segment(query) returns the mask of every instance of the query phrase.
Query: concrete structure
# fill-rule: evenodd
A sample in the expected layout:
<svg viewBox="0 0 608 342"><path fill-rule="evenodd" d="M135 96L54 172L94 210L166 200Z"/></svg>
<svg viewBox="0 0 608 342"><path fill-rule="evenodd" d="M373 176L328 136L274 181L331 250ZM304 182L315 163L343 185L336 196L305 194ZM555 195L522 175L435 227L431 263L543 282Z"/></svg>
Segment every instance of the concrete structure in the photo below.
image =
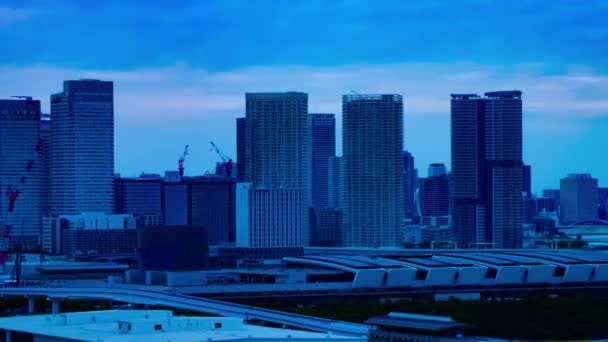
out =
<svg viewBox="0 0 608 342"><path fill-rule="evenodd" d="M452 167L451 180L453 208L453 223L457 241L459 247L491 246L497 248L520 248L522 244L522 108L521 91L502 91L500 92L489 92L482 98L475 94L452 94L451 107L451 145Z"/></svg>
<svg viewBox="0 0 608 342"><path fill-rule="evenodd" d="M232 178L222 177L193 177L184 179L178 182L166 182L162 185L164 190L163 211L166 225L193 225L206 227L209 235L209 245L221 245L235 242L236 236L235 197L235 182Z"/></svg>
<svg viewBox="0 0 608 342"><path fill-rule="evenodd" d="M113 100L113 83L99 80L81 80L77 81L64 81L63 92L51 95L51 165L50 169L51 189L51 201L50 212L55 215L66 214L77 214L83 212L98 212L111 213L115 210L113 205L114 157L114 123Z"/></svg>
<svg viewBox="0 0 608 342"><path fill-rule="evenodd" d="M571 174L560 180L560 221L566 224L579 221L588 220L593 220L598 218L598 180L587 174Z"/></svg>
<svg viewBox="0 0 608 342"><path fill-rule="evenodd" d="M236 247L293 247L302 246L303 242L301 210L303 203L303 195L301 189L272 189L254 188L251 183L237 183L236 192Z"/></svg>
<svg viewBox="0 0 608 342"><path fill-rule="evenodd" d="M42 250L50 254L80 255L95 254L104 254L134 252L136 247L135 216L122 214L112 215L90 212L76 215L68 215L48 216L43 218L42 237Z"/></svg>
<svg viewBox="0 0 608 342"><path fill-rule="evenodd" d="M402 176L403 194L404 214L406 218L412 218L419 214L416 209L415 202L415 195L417 188L418 178L417 171L414 164L414 158L411 153L407 151L403 151L402 158L403 167Z"/></svg>
<svg viewBox="0 0 608 342"><path fill-rule="evenodd" d="M311 196L311 168L308 114L308 94L298 92L286 92L284 93L246 93L246 111L248 140L247 145L248 160L246 174L250 175L250 180L254 188L267 189L290 189L300 191L302 196L300 212L297 218L302 221L299 225L303 235L296 241L307 246L310 242L309 211L308 207L312 205Z"/></svg>
<svg viewBox="0 0 608 342"><path fill-rule="evenodd" d="M335 157L335 114L325 114L315 113L309 115L312 170L312 205L319 209L324 208L329 206L329 186L328 188L329 176L328 167L329 159Z"/></svg>
<svg viewBox="0 0 608 342"><path fill-rule="evenodd" d="M344 190L343 157L330 157L328 161L328 207L336 209L343 209Z"/></svg>
<svg viewBox="0 0 608 342"><path fill-rule="evenodd" d="M402 173L403 169L402 159L403 133L403 100L401 95L343 95L343 157L344 179L344 213L342 240L344 246L395 246L395 231L402 223L404 216Z"/></svg>
<svg viewBox="0 0 608 342"><path fill-rule="evenodd" d="M26 249L36 249L40 243L39 239L41 223L43 191L43 157L40 149L36 150L40 137L40 122L41 118L40 101L28 98L24 100L0 100L0 211L2 215L0 222L0 230L3 235L2 239L6 246L0 246L0 250L5 251L11 249L15 243L19 243ZM10 204L7 196L7 192L15 192L17 196L14 206L8 213Z"/></svg>
<svg viewBox="0 0 608 342"><path fill-rule="evenodd" d="M443 163L431 163L428 169L428 173L427 177L434 177L443 175L447 175L447 169Z"/></svg>
<svg viewBox="0 0 608 342"><path fill-rule="evenodd" d="M334 340L348 342L366 342L366 336L352 337L281 328L264 327L245 323L243 319L226 317L186 317L174 316L171 311L163 310L109 310L48 315L20 316L0 319L0 333L5 341L145 341L149 342L162 341L242 341L297 341L306 342Z"/></svg>

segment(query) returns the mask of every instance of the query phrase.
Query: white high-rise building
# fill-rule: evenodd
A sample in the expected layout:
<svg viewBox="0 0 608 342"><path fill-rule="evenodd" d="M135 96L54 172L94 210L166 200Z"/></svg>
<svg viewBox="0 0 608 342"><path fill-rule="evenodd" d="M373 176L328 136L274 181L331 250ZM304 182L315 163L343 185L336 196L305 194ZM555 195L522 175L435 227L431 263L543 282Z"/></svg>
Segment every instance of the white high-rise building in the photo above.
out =
<svg viewBox="0 0 608 342"><path fill-rule="evenodd" d="M0 246L0 250L8 251L15 243L19 243L26 249L36 248L39 243L39 238L42 220L41 207L42 163L41 147L39 143L40 135L40 101L27 98L23 100L0 100L0 233L4 246ZM14 195L12 202L9 198L9 193Z"/></svg>
<svg viewBox="0 0 608 342"><path fill-rule="evenodd" d="M311 158L309 136L308 111L308 94L299 92L286 92L284 93L246 93L246 118L247 140L246 145L247 163L244 171L252 184L253 189L287 189L300 192L302 197L299 217L302 221L296 224L301 230L301 238L297 239L303 245L310 245L309 207L312 203L311 184ZM281 202L276 202L277 206L276 210L280 210ZM267 239L274 239L269 235Z"/></svg>
<svg viewBox="0 0 608 342"><path fill-rule="evenodd" d="M404 214L402 172L403 128L403 100L401 95L392 94L388 95L343 95L343 151L344 185L344 214L342 236L342 242L345 247L363 247L396 246L396 230L403 225Z"/></svg>
<svg viewBox="0 0 608 342"><path fill-rule="evenodd" d="M298 189L269 189L253 188L251 183L237 183L236 210L236 247L295 247L302 246L302 191Z"/></svg>
<svg viewBox="0 0 608 342"><path fill-rule="evenodd" d="M598 180L589 174L569 174L567 177L560 180L560 196L561 222L566 224L586 220L598 219Z"/></svg>
<svg viewBox="0 0 608 342"><path fill-rule="evenodd" d="M63 92L51 95L51 164L50 168L51 190L51 201L50 210L52 214L76 214L84 212L96 212L113 213L114 143L113 82L90 80L79 80L77 81L64 81Z"/></svg>

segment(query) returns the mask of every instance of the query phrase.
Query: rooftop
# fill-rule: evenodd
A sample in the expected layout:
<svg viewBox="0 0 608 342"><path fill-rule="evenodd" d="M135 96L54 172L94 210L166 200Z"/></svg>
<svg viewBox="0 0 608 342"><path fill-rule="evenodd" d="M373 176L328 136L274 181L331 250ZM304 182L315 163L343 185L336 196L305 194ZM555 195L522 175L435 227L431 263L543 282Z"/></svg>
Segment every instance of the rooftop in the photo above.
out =
<svg viewBox="0 0 608 342"><path fill-rule="evenodd" d="M372 317L365 322L368 324L378 326L387 326L401 328L436 332L456 329L466 327L469 325L457 322L448 317L401 313L396 312L392 312L385 316L376 316Z"/></svg>
<svg viewBox="0 0 608 342"><path fill-rule="evenodd" d="M0 318L0 329L29 333L40 336L79 341L144 341L148 342L163 341L216 341L261 339L268 340L296 340L335 339L346 342L364 342L366 338L349 337L304 331L264 327L244 323L241 319L221 317L187 317L173 316L172 311L162 310L110 310L50 315L40 315Z"/></svg>

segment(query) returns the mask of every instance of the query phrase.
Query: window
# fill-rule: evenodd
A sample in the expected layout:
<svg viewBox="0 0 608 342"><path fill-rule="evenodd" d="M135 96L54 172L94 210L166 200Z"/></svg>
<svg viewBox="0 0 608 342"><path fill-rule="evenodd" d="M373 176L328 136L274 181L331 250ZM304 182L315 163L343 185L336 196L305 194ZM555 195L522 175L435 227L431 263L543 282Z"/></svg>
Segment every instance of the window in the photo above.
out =
<svg viewBox="0 0 608 342"><path fill-rule="evenodd" d="M214 328L218 329L221 328L222 328L222 323L220 322L215 322L214 324Z"/></svg>
<svg viewBox="0 0 608 342"><path fill-rule="evenodd" d="M162 324L155 324L154 326L154 330L159 331L163 330L162 329Z"/></svg>

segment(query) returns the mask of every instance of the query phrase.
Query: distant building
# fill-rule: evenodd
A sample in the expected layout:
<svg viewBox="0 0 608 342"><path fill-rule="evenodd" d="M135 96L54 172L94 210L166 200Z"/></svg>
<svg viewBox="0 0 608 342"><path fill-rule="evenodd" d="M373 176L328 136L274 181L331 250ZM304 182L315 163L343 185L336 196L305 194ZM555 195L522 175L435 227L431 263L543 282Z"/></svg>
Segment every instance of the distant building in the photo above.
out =
<svg viewBox="0 0 608 342"><path fill-rule="evenodd" d="M451 179L453 210L453 223L458 246L462 248L481 246L492 246L496 248L520 248L522 244L522 158L522 103L520 91L487 92L483 98L475 94L451 94L451 144L452 168Z"/></svg>
<svg viewBox="0 0 608 342"><path fill-rule="evenodd" d="M300 92L285 92L283 93L246 93L246 168L245 172L254 189L266 189L272 193L272 189L290 189L290 191L299 191L301 195L300 208L297 217L301 222L294 225L302 236L282 243L291 243L298 240L301 245L310 245L309 208L312 204L311 185L310 135L308 119L308 94ZM267 219L273 220L275 216L268 216ZM281 225L284 223L276 222L271 224Z"/></svg>
<svg viewBox="0 0 608 342"><path fill-rule="evenodd" d="M312 237L311 244L312 246L325 247L342 247L342 211L338 209L326 208L321 209L315 208L311 214Z"/></svg>
<svg viewBox="0 0 608 342"><path fill-rule="evenodd" d="M580 221L598 219L598 206L597 202L598 196L598 180L592 177L588 174L571 174L560 180L560 219L562 223L567 224Z"/></svg>
<svg viewBox="0 0 608 342"><path fill-rule="evenodd" d="M557 212L557 205L554 198L550 198L538 197L540 198L535 198L537 212Z"/></svg>
<svg viewBox="0 0 608 342"><path fill-rule="evenodd" d="M137 230L137 249L139 268L141 270L203 270L209 268L209 242L206 228L202 226L195 226L185 225L183 226L159 226L139 227Z"/></svg>
<svg viewBox="0 0 608 342"><path fill-rule="evenodd" d="M421 206L422 212L422 218L423 222L426 218L433 217L449 217L449 177L445 173L438 176L434 176L422 179L420 189L422 200Z"/></svg>
<svg viewBox="0 0 608 342"><path fill-rule="evenodd" d="M532 196L531 177L531 166L529 165L523 165L522 170L522 192L524 196L528 198Z"/></svg>
<svg viewBox="0 0 608 342"><path fill-rule="evenodd" d="M41 116L40 101L28 98L23 100L0 100L0 211L2 215L0 221L0 230L1 238L6 245L0 247L0 251L11 250L15 243L19 243L27 250L36 250L40 243L41 216L43 211L44 187L43 179L44 159L41 148L38 144L40 137L40 125ZM11 193L15 196L13 203L9 199Z"/></svg>
<svg viewBox="0 0 608 342"><path fill-rule="evenodd" d="M328 160L328 207L336 209L343 209L344 187L343 160L343 158L337 156L335 157L330 157Z"/></svg>
<svg viewBox="0 0 608 342"><path fill-rule="evenodd" d="M51 127L50 114L41 113L40 128L40 138L41 146L40 150L42 169L42 179L40 203L41 209L41 214L45 216L50 214L50 203L51 199L50 188L50 154L51 132Z"/></svg>
<svg viewBox="0 0 608 342"><path fill-rule="evenodd" d="M608 219L608 188L598 188L598 197L599 213L598 211L599 218L604 220Z"/></svg>
<svg viewBox="0 0 608 342"><path fill-rule="evenodd" d="M65 214L77 214L83 212L97 212L112 213L114 209L113 201L114 197L113 185L114 179L114 122L113 99L113 83L99 80L79 80L77 81L64 81L63 92L51 95L51 144L50 148L51 158L50 176L51 182L51 213L56 215Z"/></svg>
<svg viewBox="0 0 608 342"><path fill-rule="evenodd" d="M403 151L402 155L403 169L402 175L404 212L406 218L412 218L418 214L415 205L415 201L414 199L416 191L418 178L414 163L414 158L411 153L407 151Z"/></svg>
<svg viewBox="0 0 608 342"><path fill-rule="evenodd" d="M134 215L110 215L103 213L90 212L74 215L68 215L48 216L43 218L42 237L42 250L50 254L60 254L72 256L82 255L99 254L134 253L136 246L136 221Z"/></svg>
<svg viewBox="0 0 608 342"><path fill-rule="evenodd" d="M469 329L471 325L457 322L448 317L392 312L385 316L375 316L370 318L365 323L372 326L369 333L368 342L401 341L429 341L444 342L468 340L463 337L465 329Z"/></svg>
<svg viewBox="0 0 608 342"><path fill-rule="evenodd" d="M443 163L431 163L428 169L428 177L435 177L443 175L447 175L447 169Z"/></svg>
<svg viewBox="0 0 608 342"><path fill-rule="evenodd" d="M560 207L559 209L560 201L560 190L558 189L543 189L542 192L542 197L544 198L548 198L552 199L555 204L555 210L558 214L560 211Z"/></svg>
<svg viewBox="0 0 608 342"><path fill-rule="evenodd" d="M401 95L394 94L372 95L343 95L343 153L344 197L342 241L344 247L361 247L396 246L395 232L402 224L404 215L402 174L403 170L402 152L403 140L403 99Z"/></svg>
<svg viewBox="0 0 608 342"><path fill-rule="evenodd" d="M140 216L153 215L162 216L162 190L163 178L159 175L149 175L143 174L139 177L135 178L126 178L116 177L114 180L114 190L115 194L114 207L115 214L132 214L136 216Z"/></svg>
<svg viewBox="0 0 608 342"><path fill-rule="evenodd" d="M237 183L236 194L236 216L237 220L236 231L236 247L295 247L302 246L302 228L301 209L303 196L301 189L268 189L254 188L251 183Z"/></svg>
<svg viewBox="0 0 608 342"><path fill-rule="evenodd" d="M186 178L179 182L164 182L163 187L163 209L165 225L173 226L178 225L192 225L205 227L208 232L209 245L222 245L235 242L236 236L236 227L235 206L236 200L235 183L233 179L222 177L194 177Z"/></svg>
<svg viewBox="0 0 608 342"><path fill-rule="evenodd" d="M329 159L335 156L335 114L326 114L314 113L309 115L310 133L311 138L312 180L312 205L319 209L329 207L329 189L328 185L329 177L328 167Z"/></svg>
<svg viewBox="0 0 608 342"><path fill-rule="evenodd" d="M247 127L247 118L243 117L237 118L236 125L236 132L237 164L236 168L237 170L237 182L250 182L250 175L247 173L251 171L248 166L248 150L250 141L248 136Z"/></svg>

